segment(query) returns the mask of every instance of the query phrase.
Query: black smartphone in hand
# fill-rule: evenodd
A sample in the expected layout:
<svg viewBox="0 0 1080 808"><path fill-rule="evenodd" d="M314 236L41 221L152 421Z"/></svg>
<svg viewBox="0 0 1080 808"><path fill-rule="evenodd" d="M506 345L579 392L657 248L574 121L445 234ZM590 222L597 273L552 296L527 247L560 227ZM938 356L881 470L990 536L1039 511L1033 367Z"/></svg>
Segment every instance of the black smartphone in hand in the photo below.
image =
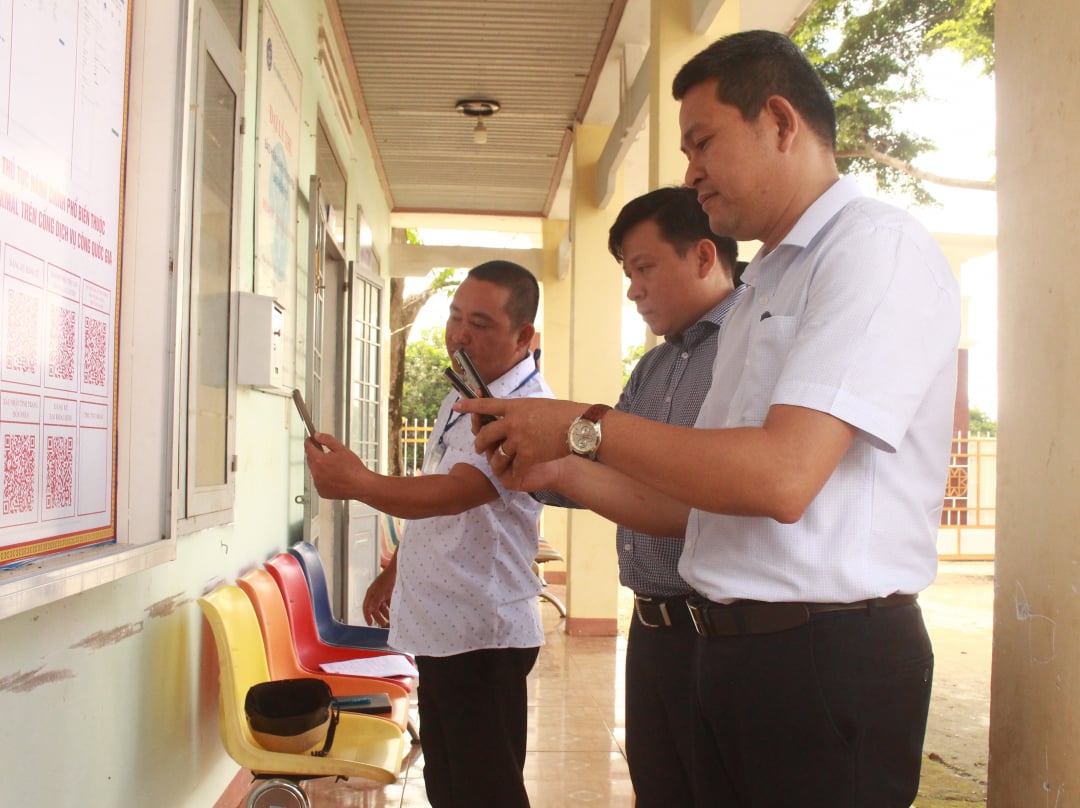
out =
<svg viewBox="0 0 1080 808"><path fill-rule="evenodd" d="M451 367L444 368L444 375L463 398L476 398L480 397L475 389L459 374ZM482 415L480 418L482 424L488 424L495 420L495 417L490 415ZM488 397L490 397L490 391L488 391Z"/></svg>
<svg viewBox="0 0 1080 808"><path fill-rule="evenodd" d="M459 349L453 352L453 358L462 369L467 383L476 391L478 396L490 398L494 397L479 373L469 354L463 349Z"/></svg>

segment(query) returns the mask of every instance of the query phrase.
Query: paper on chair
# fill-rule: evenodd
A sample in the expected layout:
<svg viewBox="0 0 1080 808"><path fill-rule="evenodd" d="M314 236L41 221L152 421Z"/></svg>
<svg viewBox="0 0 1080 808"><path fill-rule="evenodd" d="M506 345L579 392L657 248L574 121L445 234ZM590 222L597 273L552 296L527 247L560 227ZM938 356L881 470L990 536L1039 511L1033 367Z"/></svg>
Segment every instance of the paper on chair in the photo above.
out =
<svg viewBox="0 0 1080 808"><path fill-rule="evenodd" d="M329 673L388 678L389 677L410 677L414 678L418 676L418 670L409 658L400 654L387 654L381 655L320 664L322 670Z"/></svg>

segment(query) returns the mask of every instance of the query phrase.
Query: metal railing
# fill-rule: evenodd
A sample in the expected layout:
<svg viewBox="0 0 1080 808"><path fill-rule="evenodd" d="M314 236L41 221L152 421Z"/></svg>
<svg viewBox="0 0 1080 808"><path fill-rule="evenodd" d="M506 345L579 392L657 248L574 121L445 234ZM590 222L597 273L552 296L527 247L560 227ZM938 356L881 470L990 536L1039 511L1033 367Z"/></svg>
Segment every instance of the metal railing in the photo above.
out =
<svg viewBox="0 0 1080 808"><path fill-rule="evenodd" d="M993 559L996 521L996 437L957 433L952 442L952 451L938 536L939 557L946 558Z"/></svg>
<svg viewBox="0 0 1080 808"><path fill-rule="evenodd" d="M423 465L425 446L433 428L433 423L425 419L409 419L403 418L401 436L403 474L411 476L421 469Z"/></svg>

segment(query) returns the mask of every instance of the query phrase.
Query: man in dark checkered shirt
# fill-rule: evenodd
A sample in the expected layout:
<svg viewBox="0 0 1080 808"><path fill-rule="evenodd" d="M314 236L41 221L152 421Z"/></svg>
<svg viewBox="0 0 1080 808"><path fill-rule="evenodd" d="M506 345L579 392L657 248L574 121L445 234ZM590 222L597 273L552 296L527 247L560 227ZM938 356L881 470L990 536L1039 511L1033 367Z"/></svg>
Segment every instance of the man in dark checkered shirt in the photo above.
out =
<svg viewBox="0 0 1080 808"><path fill-rule="evenodd" d="M733 279L738 247L733 239L715 236L692 188L670 187L656 190L630 201L621 211L609 233L609 251L619 261L630 284L627 295L652 331L665 340L640 359L619 399L616 409L667 423L692 427L711 383L714 359L723 319L741 295ZM621 583L635 592L635 614L629 633L626 663L626 738L628 762L638 808L692 805L691 775L693 671L692 654L697 638L685 602L691 589L677 571L683 540L645 535L619 525L617 543ZM546 504L576 508L575 502L550 491L533 495Z"/></svg>

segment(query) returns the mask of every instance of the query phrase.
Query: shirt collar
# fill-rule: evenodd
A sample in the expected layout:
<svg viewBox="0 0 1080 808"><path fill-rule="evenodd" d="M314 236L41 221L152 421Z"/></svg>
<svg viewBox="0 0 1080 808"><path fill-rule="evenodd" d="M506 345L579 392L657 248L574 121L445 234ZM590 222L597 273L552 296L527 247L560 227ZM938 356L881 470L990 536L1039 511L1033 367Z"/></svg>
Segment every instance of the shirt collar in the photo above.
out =
<svg viewBox="0 0 1080 808"><path fill-rule="evenodd" d="M537 369L537 365L530 351L522 360L496 380L488 384L494 397L504 397L524 383Z"/></svg>
<svg viewBox="0 0 1080 808"><path fill-rule="evenodd" d="M777 247L770 254L774 254L783 246L793 246L801 249L806 247L811 241L836 214L852 201L864 195L853 178L844 176L836 181L809 206ZM764 255L760 250L742 274L744 282L752 284Z"/></svg>
<svg viewBox="0 0 1080 808"><path fill-rule="evenodd" d="M708 334L721 327L726 316L745 289L745 285L741 284L727 295L696 322L679 335L665 337L666 343L688 347L695 345L705 339Z"/></svg>

